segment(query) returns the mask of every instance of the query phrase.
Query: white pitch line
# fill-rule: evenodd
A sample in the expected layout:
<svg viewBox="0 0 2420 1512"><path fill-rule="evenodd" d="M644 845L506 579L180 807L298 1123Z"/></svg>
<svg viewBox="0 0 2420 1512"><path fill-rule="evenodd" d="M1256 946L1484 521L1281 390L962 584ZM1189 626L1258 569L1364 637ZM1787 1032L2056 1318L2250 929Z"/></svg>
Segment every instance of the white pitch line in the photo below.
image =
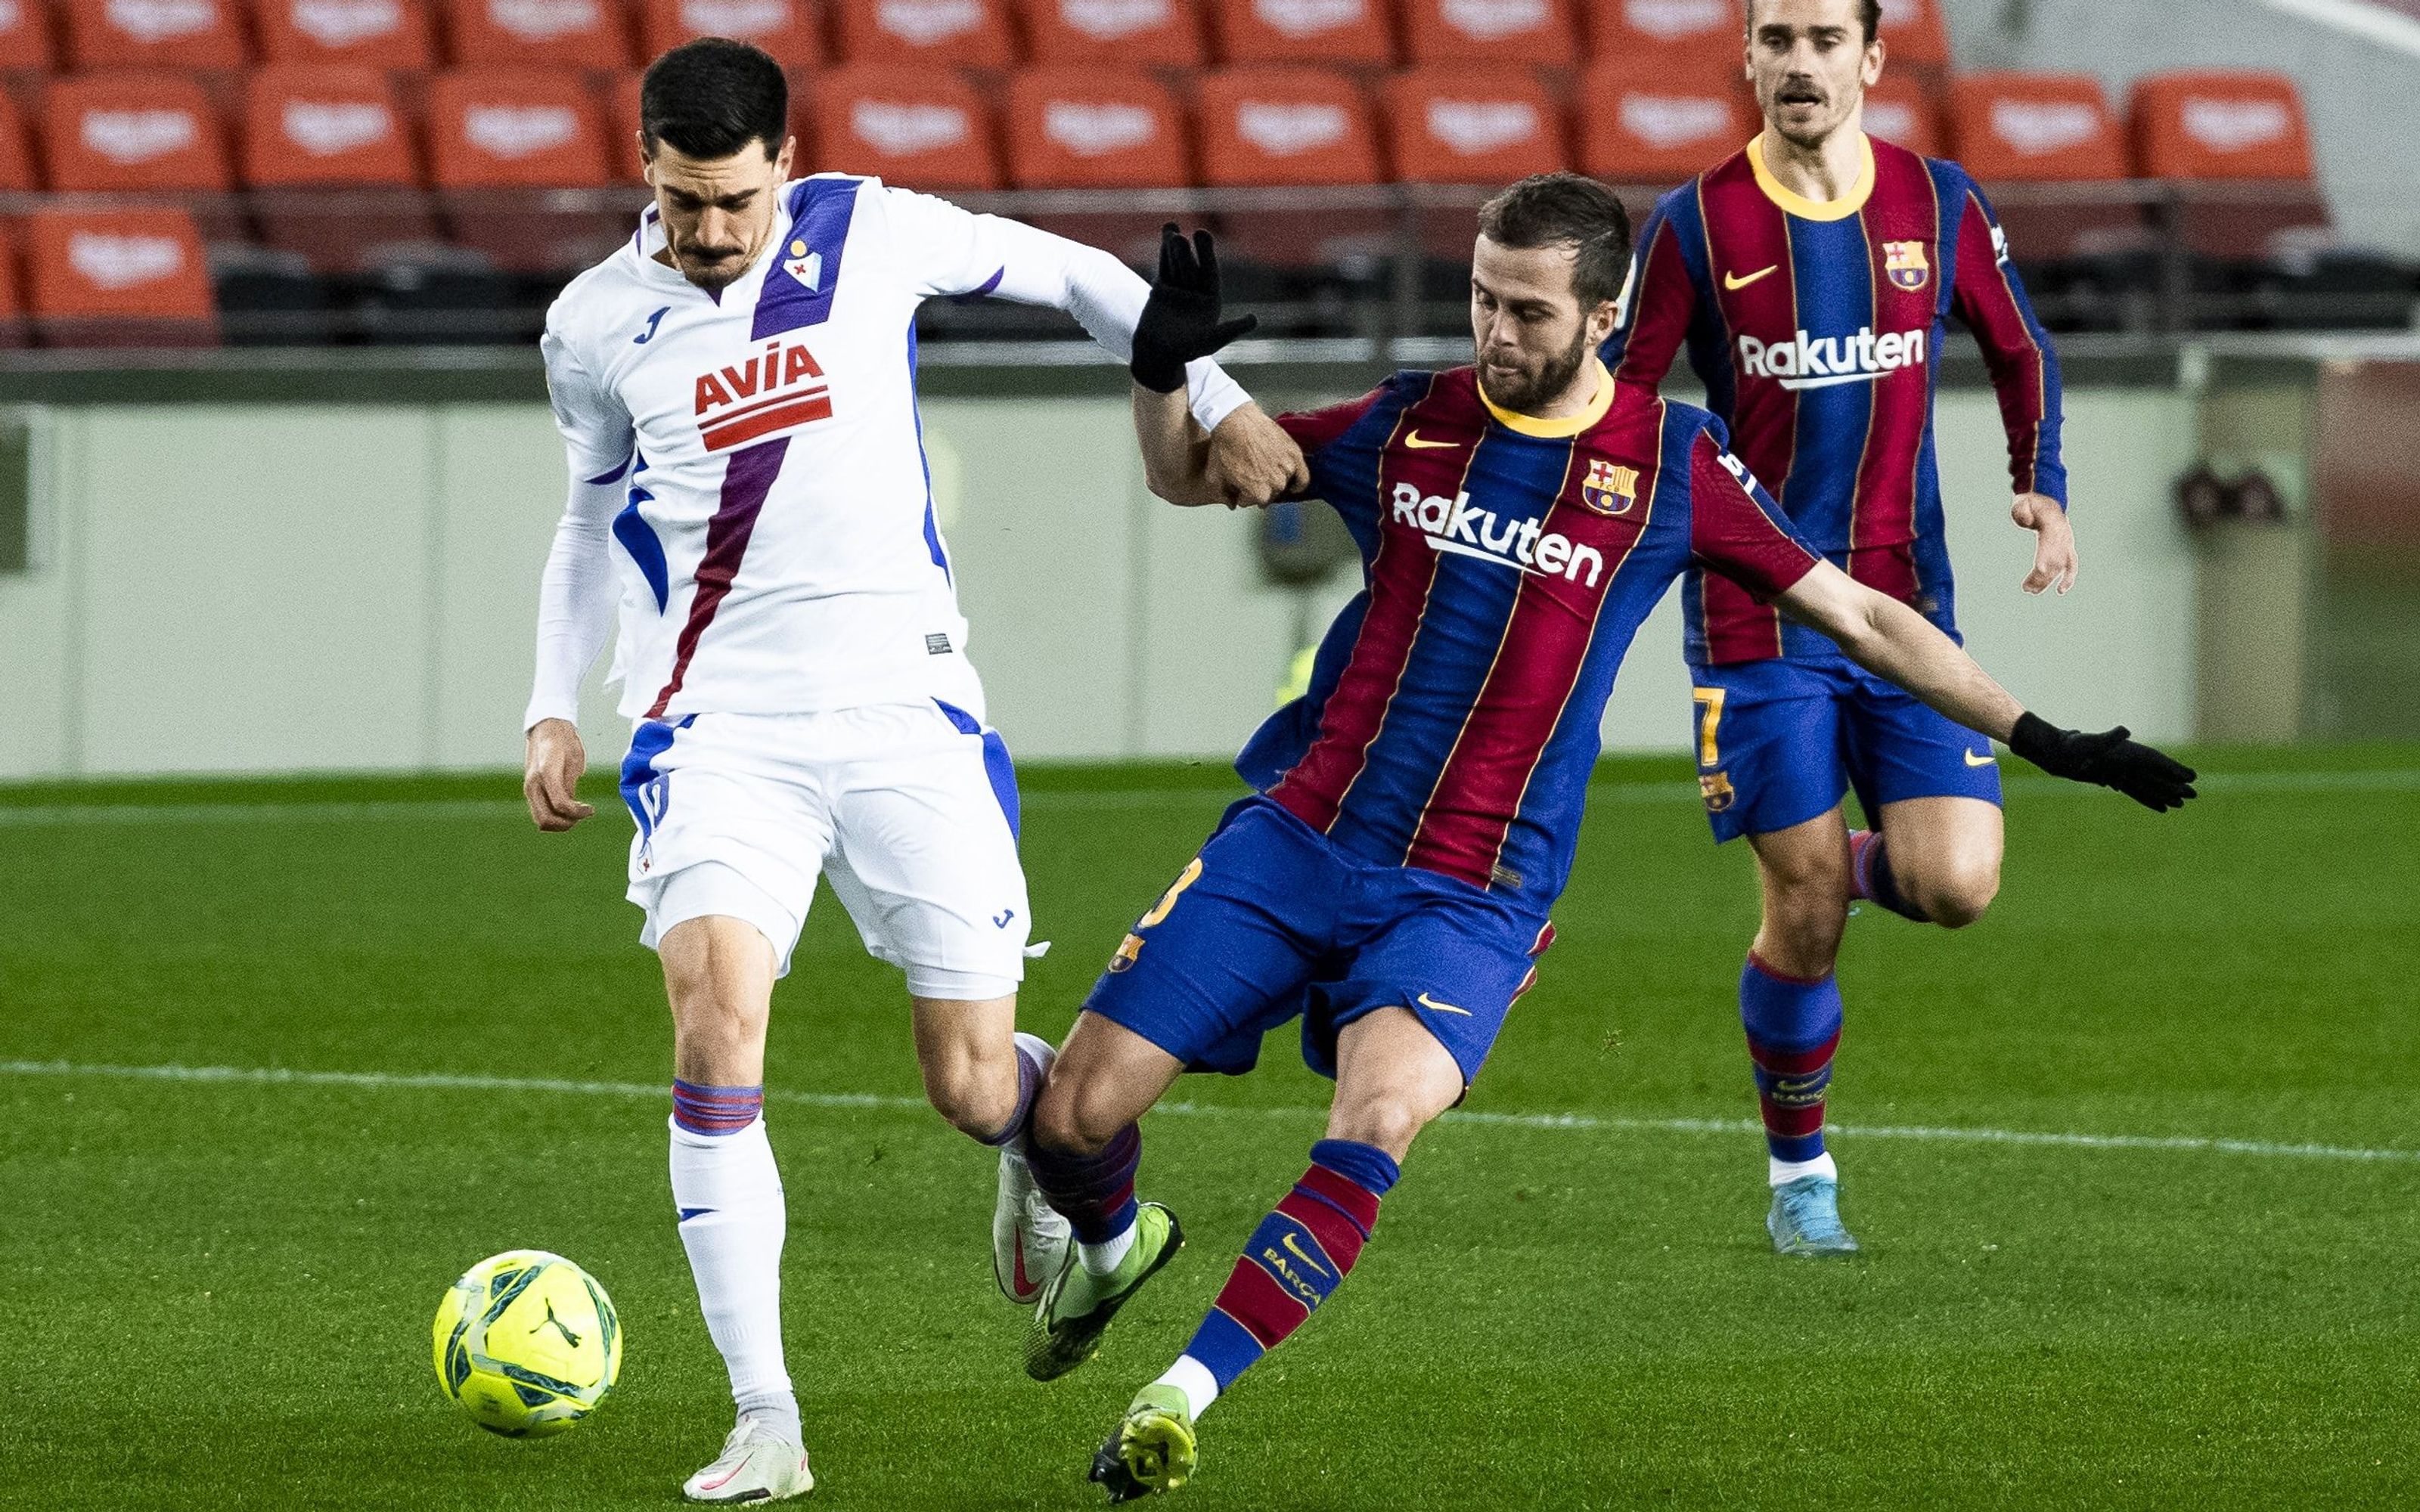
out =
<svg viewBox="0 0 2420 1512"><path fill-rule="evenodd" d="M87 1064L63 1061L0 1060L0 1075L81 1077L190 1083L538 1093L659 1100L669 1098L666 1086L622 1082L461 1074L344 1072L216 1066ZM2420 1162L2420 1149L2355 1147L2193 1135L2138 1135L1928 1126L1830 1124L1826 1132L1851 1138L2114 1150L2172 1151L2360 1162ZM1536 1114L1458 1110L1443 1115L1445 1122L1476 1127L1553 1131L1733 1135L1753 1133L1761 1126L1746 1119L1638 1118L1565 1113ZM823 1093L768 1088L768 1103L830 1109L923 1111L927 1105L922 1098L869 1093ZM1313 1107L1211 1105L1174 1102L1160 1103L1155 1112L1178 1117L1314 1120L1326 1115Z"/></svg>
<svg viewBox="0 0 2420 1512"><path fill-rule="evenodd" d="M519 799L403 800L143 804L68 804L11 806L0 801L0 829L118 825L168 825L521 818L527 810ZM2217 773L2199 778L2197 786L2205 795L2307 795L2420 792L2420 768L2348 771ZM1028 792L1022 801L1026 810L1122 810L1195 801L1206 808L1225 805L1243 795L1241 791L1181 786L1103 790ZM1699 802L1699 790L1688 782L1598 781L1589 788L1591 805L1656 805ZM2007 792L2026 798L2095 795L2111 802L2100 789L2046 777L2026 775L2006 779ZM598 805L600 815L617 812L610 798Z"/></svg>

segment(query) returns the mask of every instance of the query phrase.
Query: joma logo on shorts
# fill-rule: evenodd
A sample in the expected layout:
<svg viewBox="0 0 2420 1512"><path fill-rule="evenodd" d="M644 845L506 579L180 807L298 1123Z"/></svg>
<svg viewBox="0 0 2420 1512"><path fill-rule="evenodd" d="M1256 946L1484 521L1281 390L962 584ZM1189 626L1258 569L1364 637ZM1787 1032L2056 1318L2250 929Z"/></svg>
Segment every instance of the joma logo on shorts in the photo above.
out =
<svg viewBox="0 0 2420 1512"><path fill-rule="evenodd" d="M1748 377L1778 379L1786 390L1805 390L1854 382L1870 382L1899 368L1925 363L1927 332L1919 330L1876 335L1870 327L1863 327L1853 336L1818 338L1802 329L1789 341L1769 344L1743 333L1737 340L1741 365Z"/></svg>
<svg viewBox="0 0 2420 1512"><path fill-rule="evenodd" d="M707 452L721 451L800 424L831 417L832 404L823 371L805 346L774 341L747 361L701 375L695 384L695 412Z"/></svg>
<svg viewBox="0 0 2420 1512"><path fill-rule="evenodd" d="M1508 565L1532 575L1559 578L1592 588L1598 586L1605 560L1597 548L1575 542L1559 532L1543 531L1542 521L1500 519L1493 511L1473 508L1466 491L1450 500L1435 495L1425 496L1411 483L1397 483L1392 493L1392 518L1420 531L1430 548Z"/></svg>

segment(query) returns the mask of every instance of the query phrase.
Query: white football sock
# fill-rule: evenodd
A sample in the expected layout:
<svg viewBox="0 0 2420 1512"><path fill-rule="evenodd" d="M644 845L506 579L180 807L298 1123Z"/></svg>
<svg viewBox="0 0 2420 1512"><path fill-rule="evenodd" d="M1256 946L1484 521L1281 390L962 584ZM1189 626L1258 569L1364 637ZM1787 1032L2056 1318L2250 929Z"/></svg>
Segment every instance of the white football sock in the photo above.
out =
<svg viewBox="0 0 2420 1512"><path fill-rule="evenodd" d="M1219 1388L1214 1375L1208 1367L1189 1354L1181 1356L1170 1369L1153 1384L1171 1384L1183 1392L1187 1401L1189 1413L1197 1422L1219 1395Z"/></svg>
<svg viewBox="0 0 2420 1512"><path fill-rule="evenodd" d="M1827 1150L1811 1160L1803 1162L1787 1162L1769 1156L1769 1185L1776 1188L1807 1176L1819 1176L1838 1181L1838 1171L1832 1154Z"/></svg>
<svg viewBox="0 0 2420 1512"><path fill-rule="evenodd" d="M1078 1247L1080 1265L1093 1277L1105 1277L1115 1272L1131 1249L1135 1240L1137 1226L1130 1223L1126 1228L1110 1240L1098 1243L1079 1242Z"/></svg>
<svg viewBox="0 0 2420 1512"><path fill-rule="evenodd" d="M736 1405L798 1443L801 1438L798 1409L782 1352L779 1266L785 1235L785 1200L762 1117L736 1134L706 1135L671 1125L671 1180L681 1233L710 1335L726 1363Z"/></svg>

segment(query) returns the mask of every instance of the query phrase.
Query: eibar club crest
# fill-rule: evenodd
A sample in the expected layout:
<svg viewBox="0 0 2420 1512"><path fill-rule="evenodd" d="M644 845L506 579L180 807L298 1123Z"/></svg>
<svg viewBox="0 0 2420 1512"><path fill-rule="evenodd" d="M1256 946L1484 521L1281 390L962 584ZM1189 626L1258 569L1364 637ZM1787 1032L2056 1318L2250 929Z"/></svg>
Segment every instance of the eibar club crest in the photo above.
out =
<svg viewBox="0 0 2420 1512"><path fill-rule="evenodd" d="M1900 290L1913 293L1923 290L1931 273L1922 240L1896 240L1884 242L1885 274L1891 283Z"/></svg>
<svg viewBox="0 0 2420 1512"><path fill-rule="evenodd" d="M1637 469L1612 463L1603 458L1590 458L1588 475L1580 486L1580 501L1587 509L1604 516L1619 517L1636 504L1638 481Z"/></svg>
<svg viewBox="0 0 2420 1512"><path fill-rule="evenodd" d="M821 280L822 260L819 253L810 252L804 239L792 239L784 250L788 255L782 264L784 270L811 292L818 291Z"/></svg>

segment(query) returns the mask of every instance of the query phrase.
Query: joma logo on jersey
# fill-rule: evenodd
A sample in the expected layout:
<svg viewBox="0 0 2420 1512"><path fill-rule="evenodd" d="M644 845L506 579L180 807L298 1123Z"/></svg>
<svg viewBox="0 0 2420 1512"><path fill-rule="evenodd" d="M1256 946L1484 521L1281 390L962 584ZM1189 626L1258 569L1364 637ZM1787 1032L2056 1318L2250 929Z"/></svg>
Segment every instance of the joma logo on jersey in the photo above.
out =
<svg viewBox="0 0 2420 1512"><path fill-rule="evenodd" d="M1466 491L1450 501L1437 495L1422 496L1415 485L1398 482L1392 491L1392 518L1420 531L1431 549L1477 558L1539 576L1555 576L1593 588L1598 585L1605 562L1597 548L1575 542L1559 532L1543 532L1540 520L1500 520L1493 511L1472 508Z"/></svg>
<svg viewBox="0 0 2420 1512"><path fill-rule="evenodd" d="M1614 464L1602 458L1590 458L1588 475L1580 486L1580 501L1593 513L1617 517L1636 504L1638 477L1637 469Z"/></svg>
<svg viewBox="0 0 2420 1512"><path fill-rule="evenodd" d="M1885 274L1895 287L1910 293L1921 291L1930 280L1931 270L1923 242L1919 240L1900 240L1884 242Z"/></svg>
<svg viewBox="0 0 2420 1512"><path fill-rule="evenodd" d="M1900 368L1925 363L1928 332L1918 330L1876 335L1869 326L1847 337L1815 337L1802 328L1791 341L1768 344L1745 333L1738 338L1739 362L1748 377L1778 379L1786 390L1805 390L1855 382L1870 382Z"/></svg>
<svg viewBox="0 0 2420 1512"><path fill-rule="evenodd" d="M695 411L706 451L723 451L783 429L831 417L830 389L820 366L804 345L788 345L776 341L745 362L701 375L695 382Z"/></svg>

